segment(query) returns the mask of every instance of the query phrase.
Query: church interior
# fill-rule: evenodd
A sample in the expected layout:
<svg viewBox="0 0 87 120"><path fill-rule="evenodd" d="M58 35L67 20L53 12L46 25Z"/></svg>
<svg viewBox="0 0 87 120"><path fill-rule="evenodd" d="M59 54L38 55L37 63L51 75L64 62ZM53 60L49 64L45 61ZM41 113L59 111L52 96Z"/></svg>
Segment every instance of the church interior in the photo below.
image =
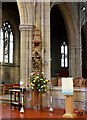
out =
<svg viewBox="0 0 87 120"><path fill-rule="evenodd" d="M49 1L39 0L41 1L33 0L17 0L5 2L1 0L0 3L0 17L1 15L0 24L0 119L9 118L68 118L83 118L83 119L87 118L87 58L87 1L81 1L83 2L75 1L76 2L71 1L61 0L58 2L54 0Z"/></svg>

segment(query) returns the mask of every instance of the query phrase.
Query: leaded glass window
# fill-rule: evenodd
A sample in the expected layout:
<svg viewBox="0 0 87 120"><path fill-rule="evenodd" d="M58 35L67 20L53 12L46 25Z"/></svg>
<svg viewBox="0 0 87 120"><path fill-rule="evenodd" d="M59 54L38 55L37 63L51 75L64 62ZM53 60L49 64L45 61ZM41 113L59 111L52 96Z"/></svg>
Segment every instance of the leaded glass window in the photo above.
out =
<svg viewBox="0 0 87 120"><path fill-rule="evenodd" d="M66 43L64 41L63 44L61 46L61 67L68 67L68 47Z"/></svg>
<svg viewBox="0 0 87 120"><path fill-rule="evenodd" d="M13 34L10 23L6 21L6 22L3 23L0 31L0 37L1 35L0 40L0 62L7 63L13 63Z"/></svg>

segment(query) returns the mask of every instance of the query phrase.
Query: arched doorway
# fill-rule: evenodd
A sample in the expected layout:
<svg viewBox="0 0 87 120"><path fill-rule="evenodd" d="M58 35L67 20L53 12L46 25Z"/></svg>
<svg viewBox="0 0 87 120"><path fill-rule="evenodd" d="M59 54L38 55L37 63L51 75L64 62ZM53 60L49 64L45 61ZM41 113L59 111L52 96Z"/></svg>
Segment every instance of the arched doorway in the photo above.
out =
<svg viewBox="0 0 87 120"><path fill-rule="evenodd" d="M69 64L68 57L69 59L68 54L68 39L66 27L62 14L59 8L58 9L58 5L54 5L51 10L50 16L51 15L50 19L51 31L51 36L50 34L51 38L51 57L52 61L51 66L51 77L57 77L58 73L60 77L65 77L69 76L68 68L69 66L68 62Z"/></svg>

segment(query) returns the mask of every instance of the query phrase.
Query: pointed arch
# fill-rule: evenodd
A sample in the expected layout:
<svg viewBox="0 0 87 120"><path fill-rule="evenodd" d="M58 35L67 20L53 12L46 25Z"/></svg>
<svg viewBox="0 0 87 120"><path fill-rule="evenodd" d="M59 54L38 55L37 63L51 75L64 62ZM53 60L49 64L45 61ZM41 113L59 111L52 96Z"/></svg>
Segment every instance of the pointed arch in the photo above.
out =
<svg viewBox="0 0 87 120"><path fill-rule="evenodd" d="M81 42L80 27L79 20L78 16L79 18L78 11L77 14L73 6L73 5L72 1L71 3L69 2L70 3L66 2L68 3L64 2L64 3L62 2L60 3L51 3L51 9L55 4L58 5L59 8L63 16L67 31L68 35L68 39L69 53L69 75L75 77L82 76L82 68L81 64L82 65L81 50ZM77 4L77 9L78 7L78 2ZM76 65L80 64L79 65L79 66ZM78 59L77 57L78 55Z"/></svg>
<svg viewBox="0 0 87 120"><path fill-rule="evenodd" d="M20 20L20 24L24 24L33 25L34 23L34 17L33 19L34 15L34 6L32 2L19 2L19 0L17 0L18 9L19 9Z"/></svg>

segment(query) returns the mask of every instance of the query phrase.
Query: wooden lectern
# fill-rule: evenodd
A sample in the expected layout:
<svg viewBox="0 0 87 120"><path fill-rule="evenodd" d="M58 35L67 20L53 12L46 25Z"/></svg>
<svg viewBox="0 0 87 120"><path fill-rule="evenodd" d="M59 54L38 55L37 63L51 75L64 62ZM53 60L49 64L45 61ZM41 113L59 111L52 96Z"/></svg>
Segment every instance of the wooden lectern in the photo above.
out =
<svg viewBox="0 0 87 120"><path fill-rule="evenodd" d="M65 103L66 109L65 107L66 111L66 113L62 116L65 118L75 118L77 116L74 112L74 106L73 93L73 78L72 77L68 77L66 78L62 78L62 93L66 98Z"/></svg>
<svg viewBox="0 0 87 120"><path fill-rule="evenodd" d="M66 113L64 114L63 115L64 118L74 118L78 116L74 113L74 107L73 109L74 105L73 102L74 104L73 99L73 95L65 95L66 97L65 105L66 107Z"/></svg>

